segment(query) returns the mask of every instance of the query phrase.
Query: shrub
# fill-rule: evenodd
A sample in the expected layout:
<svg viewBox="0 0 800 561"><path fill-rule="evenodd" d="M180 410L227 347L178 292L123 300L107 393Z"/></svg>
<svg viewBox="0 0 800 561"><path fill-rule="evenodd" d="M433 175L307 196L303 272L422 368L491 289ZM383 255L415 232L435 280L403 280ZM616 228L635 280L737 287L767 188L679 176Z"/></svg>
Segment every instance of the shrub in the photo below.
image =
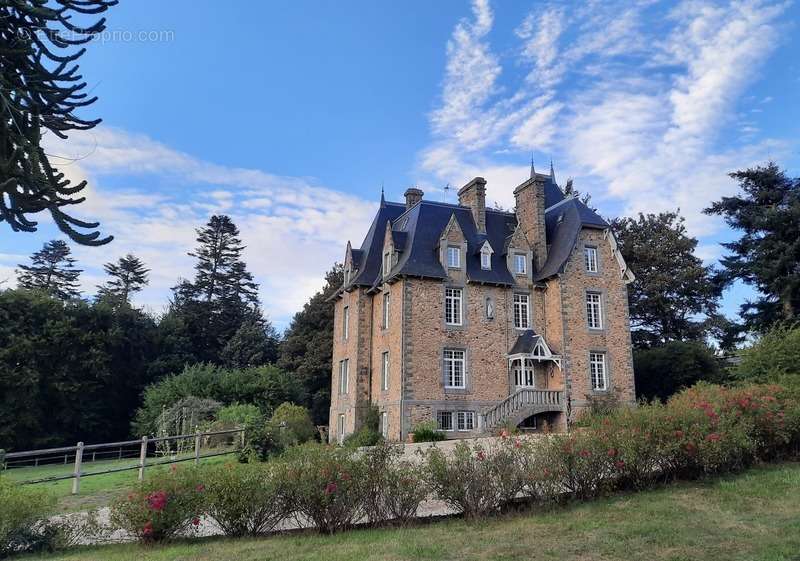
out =
<svg viewBox="0 0 800 561"><path fill-rule="evenodd" d="M123 529L143 542L153 542L165 540L187 532L198 526L203 509L205 487L197 470L193 468L179 469L174 464L168 473L154 476L139 485L125 496L116 500L111 506L111 522L116 528Z"/></svg>
<svg viewBox="0 0 800 561"><path fill-rule="evenodd" d="M54 535L47 527L43 526L41 521L48 513L55 503L55 499L44 491L19 486L0 478L0 558L10 555L14 553L47 549L52 549Z"/></svg>
<svg viewBox="0 0 800 561"><path fill-rule="evenodd" d="M437 429L437 424L433 421L425 421L416 425L413 430L413 442L417 443L426 442L433 442L445 440L445 435Z"/></svg>
<svg viewBox="0 0 800 561"><path fill-rule="evenodd" d="M380 414L379 409L375 406L370 406L365 417L364 422L360 429L345 438L344 445L351 448L356 448L368 446L374 446L382 441L382 436L379 431L380 427Z"/></svg>
<svg viewBox="0 0 800 561"><path fill-rule="evenodd" d="M800 388L800 332L800 325L783 325L775 328L764 335L752 346L742 353L742 361L734 370L734 376L741 380L760 383L779 383L789 387Z"/></svg>
<svg viewBox="0 0 800 561"><path fill-rule="evenodd" d="M364 511L369 521L376 525L392 520L404 526L414 518L420 504L428 496L421 468L409 462L401 460L404 447L380 442L377 446L363 452L361 459L363 463L364 481Z"/></svg>
<svg viewBox="0 0 800 561"><path fill-rule="evenodd" d="M312 421L307 409L301 406L286 402L280 405L269 420L267 424L274 438L278 440L283 447L304 443L316 438L318 432Z"/></svg>
<svg viewBox="0 0 800 561"><path fill-rule="evenodd" d="M293 513L313 522L318 531L329 534L349 527L363 515L365 489L364 476L364 465L353 450L340 447L311 443L288 449L282 457L279 468L286 490L287 509Z"/></svg>
<svg viewBox="0 0 800 561"><path fill-rule="evenodd" d="M233 536L258 535L272 530L286 515L283 483L271 464L220 464L202 470L202 479L205 485L204 500L205 512L215 520L226 535Z"/></svg>
<svg viewBox="0 0 800 561"><path fill-rule="evenodd" d="M234 404L223 407L218 410L216 414L216 421L229 428L252 426L258 423L263 417L261 410L256 406L252 404L244 404L234 403Z"/></svg>
<svg viewBox="0 0 800 561"><path fill-rule="evenodd" d="M468 518L483 516L497 511L524 489L526 480L522 468L523 464L518 455L507 445L491 447L461 441L456 446L452 453L448 454L437 448L431 448L425 454L425 469L427 478L435 495L452 507L458 509Z"/></svg>
<svg viewBox="0 0 800 561"><path fill-rule="evenodd" d="M244 463L251 462L261 462L266 461L269 457L279 455L283 450L283 444L276 437L273 433L272 427L262 418L256 422L253 426L247 427L245 431L245 444L239 454L239 461Z"/></svg>
<svg viewBox="0 0 800 561"><path fill-rule="evenodd" d="M580 430L568 435L557 435L548 440L547 444L542 447L542 452L556 479L562 483L563 489L574 497L580 499L589 499L597 496L609 488L612 473L609 469L609 459L606 445L596 437L592 430Z"/></svg>
<svg viewBox="0 0 800 561"><path fill-rule="evenodd" d="M711 349L702 343L694 342L673 341L662 346L633 350L635 381L637 396L641 398L665 400L680 390L693 385L702 380L713 382L723 381L724 375Z"/></svg>

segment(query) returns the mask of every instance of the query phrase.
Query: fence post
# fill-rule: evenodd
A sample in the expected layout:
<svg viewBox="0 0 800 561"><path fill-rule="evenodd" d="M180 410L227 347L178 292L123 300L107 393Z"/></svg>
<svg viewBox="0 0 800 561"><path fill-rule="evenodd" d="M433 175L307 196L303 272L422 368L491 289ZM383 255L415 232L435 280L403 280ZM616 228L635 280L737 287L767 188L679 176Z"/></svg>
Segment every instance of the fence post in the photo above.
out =
<svg viewBox="0 0 800 561"><path fill-rule="evenodd" d="M241 430L241 448L244 449L246 440L245 439L245 429L244 426Z"/></svg>
<svg viewBox="0 0 800 561"><path fill-rule="evenodd" d="M194 450L194 461L195 465L199 465L200 455L201 435L200 430L196 429L195 437Z"/></svg>
<svg viewBox="0 0 800 561"><path fill-rule="evenodd" d="M139 467L138 480L143 481L146 462L148 440L148 436L143 436L141 445Z"/></svg>
<svg viewBox="0 0 800 561"><path fill-rule="evenodd" d="M83 452L84 442L78 442L77 445L75 455L74 472L72 490L72 495L78 495L80 488L81 468Z"/></svg>

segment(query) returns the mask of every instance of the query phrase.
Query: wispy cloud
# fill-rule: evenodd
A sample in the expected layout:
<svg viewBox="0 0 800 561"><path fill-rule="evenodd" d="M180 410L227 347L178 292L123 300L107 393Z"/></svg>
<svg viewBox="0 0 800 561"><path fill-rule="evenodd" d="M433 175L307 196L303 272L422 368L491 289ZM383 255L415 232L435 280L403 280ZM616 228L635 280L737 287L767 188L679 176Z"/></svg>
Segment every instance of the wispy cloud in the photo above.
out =
<svg viewBox="0 0 800 561"><path fill-rule="evenodd" d="M460 127L446 128L431 120L432 143L421 153L420 172L441 181L460 182L477 173L489 179L491 196L509 205L513 187L526 177L522 153L533 150L556 155L563 171L575 176L577 185L621 212L682 208L693 235L711 234L719 224L700 212L711 200L736 189L726 173L783 153L786 142L761 136L755 112L746 120L737 119L737 105L775 47L784 3L750 0L714 3L687 1L672 5L646 0L631 2L597 0L570 10L562 4L536 7L513 29L519 45L511 55L497 56L488 42L490 18L479 25L476 13L491 10L483 3L474 6L474 21L460 22L448 44L448 61L459 60L474 50L471 45L478 41L482 59L493 61L491 75L483 76L479 65L456 65L460 72L446 72L441 107L449 106L448 90L462 83L488 80L492 87L484 90L491 93L458 106ZM472 28L481 30L464 49L456 37Z"/></svg>

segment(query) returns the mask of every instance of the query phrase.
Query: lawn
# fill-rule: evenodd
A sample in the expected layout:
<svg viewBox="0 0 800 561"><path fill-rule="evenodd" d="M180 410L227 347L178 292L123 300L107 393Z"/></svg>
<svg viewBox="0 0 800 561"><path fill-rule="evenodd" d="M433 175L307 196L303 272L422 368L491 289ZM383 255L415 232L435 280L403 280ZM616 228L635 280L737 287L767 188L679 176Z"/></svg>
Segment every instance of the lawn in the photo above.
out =
<svg viewBox="0 0 800 561"><path fill-rule="evenodd" d="M57 509L58 513L89 510L97 507L108 506L112 500L122 492L136 484L138 476L138 469L91 476L84 475L81 479L80 494L71 495L72 479L33 484L29 486L47 490L57 497ZM73 465L69 463L19 468L0 471L0 476L10 481L16 482L41 479L47 477L67 475L73 472ZM83 472L98 472L107 469L138 465L138 457L119 460L111 460L83 463ZM145 471L145 478L167 469L168 465L148 466ZM230 461L231 456L217 456L202 459L203 464ZM163 460L149 457L148 461L161 461Z"/></svg>
<svg viewBox="0 0 800 561"><path fill-rule="evenodd" d="M531 511L474 522L452 519L420 525L407 529L358 530L328 537L307 533L252 539L209 539L143 548L136 545L118 545L79 549L59 556L27 557L23 559L86 561L219 561L234 559L238 561L361 561L474 559L479 560L659 560L772 561L800 559L800 463L758 467L741 474L704 482L678 484L648 492L618 495L598 501L536 512Z"/></svg>

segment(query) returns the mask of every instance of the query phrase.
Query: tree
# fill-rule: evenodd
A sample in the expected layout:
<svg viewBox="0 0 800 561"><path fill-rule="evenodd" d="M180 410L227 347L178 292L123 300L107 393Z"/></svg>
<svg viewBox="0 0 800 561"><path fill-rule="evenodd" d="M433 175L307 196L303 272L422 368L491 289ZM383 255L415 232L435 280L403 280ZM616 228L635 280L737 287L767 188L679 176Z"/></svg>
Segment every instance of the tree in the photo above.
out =
<svg viewBox="0 0 800 561"><path fill-rule="evenodd" d="M112 278L103 285L98 287L98 298L112 302L129 304L131 295L142 290L144 286L148 284L148 275L149 271L141 260L132 254L128 254L114 263L108 263L104 265L104 270Z"/></svg>
<svg viewBox="0 0 800 561"><path fill-rule="evenodd" d="M687 235L684 220L677 212L666 212L658 214L639 214L638 218L620 218L612 222L622 255L637 277L629 289L630 315L634 343L638 346L654 345L676 340L701 340L707 333L707 322L717 317L718 300L721 294L721 286L714 281L714 268L705 265L693 254L698 240Z"/></svg>
<svg viewBox="0 0 800 561"><path fill-rule="evenodd" d="M762 295L754 301L745 303L740 310L747 328L765 333L772 325L785 320L796 320L800 314L800 178L791 179L772 161L765 166L730 173L731 177L739 182L741 194L731 197L724 197L705 210L706 214L722 216L728 225L742 234L738 240L721 244L731 252L720 261L723 267L721 278L726 284L738 280L755 287Z"/></svg>
<svg viewBox="0 0 800 561"><path fill-rule="evenodd" d="M791 325L785 324L776 326L764 334L750 347L744 350L741 357L741 363L734 368L734 376L738 379L750 383L775 383L794 388L800 389L800 339L800 325Z"/></svg>
<svg viewBox="0 0 800 561"><path fill-rule="evenodd" d="M243 323L221 351L220 356L223 364L229 368L242 368L258 366L276 362L278 355L278 338L274 328L267 321L267 324L252 321Z"/></svg>
<svg viewBox="0 0 800 561"><path fill-rule="evenodd" d="M117 0L4 0L0 5L0 132L0 220L8 223L14 231L36 231L37 223L28 216L47 210L59 228L75 242L88 245L99 245L110 242L111 237L99 238L99 232L81 233L79 229L96 229L99 223L79 220L64 212L64 207L81 203L86 199L78 195L86 186L85 180L75 185L53 166L42 145L42 138L47 131L64 140L70 130L91 130L100 120L85 120L76 116L76 111L96 101L85 92L86 84L78 73L78 61L87 49L75 47L85 44L105 29L105 18L86 26L80 26L79 17L104 13Z"/></svg>
<svg viewBox="0 0 800 561"><path fill-rule="evenodd" d="M238 228L228 216L216 215L211 217L206 226L197 230L198 249L188 255L197 258L194 281L181 280L173 289L173 299L170 312L181 319L185 327L197 360L219 364L222 360L221 351L245 323L257 323L267 332L272 329L267 320L263 318L259 307L256 284L241 258L244 247L239 238Z"/></svg>
<svg viewBox="0 0 800 561"><path fill-rule="evenodd" d="M75 268L75 259L70 257L71 251L67 243L61 240L53 240L44 244L43 249L34 253L31 257L31 265L19 265L18 276L18 284L19 288L42 291L61 300L66 300L79 297L78 280L81 270Z"/></svg>
<svg viewBox="0 0 800 561"><path fill-rule="evenodd" d="M633 354L635 381L637 397L648 399L656 399L665 400L683 388L689 387L702 380L717 383L724 382L725 375L713 353L705 344L698 342L671 341L663 346L634 350Z"/></svg>
<svg viewBox="0 0 800 561"><path fill-rule="evenodd" d="M326 275L326 283L322 290L316 293L294 317L283 339L278 366L283 369L294 374L302 383L308 395L307 405L316 424L325 424L328 419L330 404L331 367L333 340L334 304L330 297L342 286L344 280L342 264L335 264Z"/></svg>

